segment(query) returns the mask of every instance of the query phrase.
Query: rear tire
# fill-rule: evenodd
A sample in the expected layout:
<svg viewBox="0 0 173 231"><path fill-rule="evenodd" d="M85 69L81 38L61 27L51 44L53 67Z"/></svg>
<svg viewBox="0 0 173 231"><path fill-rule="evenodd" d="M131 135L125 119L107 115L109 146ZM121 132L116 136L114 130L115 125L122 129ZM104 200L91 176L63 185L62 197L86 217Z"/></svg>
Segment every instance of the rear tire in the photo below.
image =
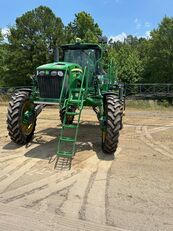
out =
<svg viewBox="0 0 173 231"><path fill-rule="evenodd" d="M123 116L124 108L123 101L120 105L121 116L120 129L120 130L123 129Z"/></svg>
<svg viewBox="0 0 173 231"><path fill-rule="evenodd" d="M24 113L34 107L33 103L30 101L28 92L20 91L21 92L14 93L14 96L13 94L9 103L7 117L7 127L11 140L18 144L22 145L27 143L31 140L35 130L36 122L36 118L34 114L28 124L24 123L23 124L23 119Z"/></svg>
<svg viewBox="0 0 173 231"><path fill-rule="evenodd" d="M65 123L68 124L72 124L74 119L74 115L68 115L67 114ZM60 113L60 117L61 123L63 123L66 111L66 108L62 108L64 109L61 109L59 113ZM76 109L74 107L70 107L69 109L68 107L68 112L75 112Z"/></svg>
<svg viewBox="0 0 173 231"><path fill-rule="evenodd" d="M121 114L121 105L117 96L113 95L107 95L105 101L104 113L106 117L105 131L102 131L102 148L105 154L112 154L116 151L118 143L119 133L119 132L121 128L122 119Z"/></svg>

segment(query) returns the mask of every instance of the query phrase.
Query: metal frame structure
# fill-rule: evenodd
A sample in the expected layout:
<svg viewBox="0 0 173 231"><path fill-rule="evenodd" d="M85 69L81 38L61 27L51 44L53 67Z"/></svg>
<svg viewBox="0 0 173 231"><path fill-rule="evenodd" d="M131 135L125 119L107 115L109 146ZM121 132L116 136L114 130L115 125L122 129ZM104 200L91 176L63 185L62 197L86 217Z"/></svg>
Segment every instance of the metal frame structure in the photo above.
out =
<svg viewBox="0 0 173 231"><path fill-rule="evenodd" d="M125 94L127 98L144 99L151 99L155 100L160 99L173 99L173 84L169 83L165 84L155 83L143 83L139 84L124 84Z"/></svg>

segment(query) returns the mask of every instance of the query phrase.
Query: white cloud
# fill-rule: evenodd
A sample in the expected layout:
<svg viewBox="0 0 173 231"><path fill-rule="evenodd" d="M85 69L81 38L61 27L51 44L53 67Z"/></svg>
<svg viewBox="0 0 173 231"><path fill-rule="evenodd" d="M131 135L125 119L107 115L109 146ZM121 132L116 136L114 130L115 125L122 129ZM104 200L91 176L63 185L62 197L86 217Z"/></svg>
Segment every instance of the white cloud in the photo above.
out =
<svg viewBox="0 0 173 231"><path fill-rule="evenodd" d="M138 23L138 18L135 18L134 21L135 24Z"/></svg>
<svg viewBox="0 0 173 231"><path fill-rule="evenodd" d="M145 34L145 36L143 36L147 39L150 39L151 37L151 31L146 31Z"/></svg>
<svg viewBox="0 0 173 231"><path fill-rule="evenodd" d="M145 27L146 28L150 28L151 27L151 23L148 21L142 22L140 19L136 18L135 18L133 22L134 22L135 26L136 29L139 30Z"/></svg>
<svg viewBox="0 0 173 231"><path fill-rule="evenodd" d="M109 41L111 38L113 42L118 42L116 41L124 42L124 39L127 38L127 34L124 32L122 32L122 33L115 36L110 36Z"/></svg>
<svg viewBox="0 0 173 231"><path fill-rule="evenodd" d="M137 30L141 29L142 25L139 19L137 18L134 19L135 26Z"/></svg>
<svg viewBox="0 0 173 231"><path fill-rule="evenodd" d="M149 28L151 25L151 23L149 22L145 22L144 25L145 27Z"/></svg>
<svg viewBox="0 0 173 231"><path fill-rule="evenodd" d="M6 36L9 35L10 31L9 32L9 28L2 28L1 31L4 38L8 37Z"/></svg>
<svg viewBox="0 0 173 231"><path fill-rule="evenodd" d="M109 39L110 40L112 40L112 44L114 42L120 41L121 42L125 42L123 41L127 38L128 34L124 32L121 32L123 33L114 36L110 36ZM136 34L132 35L135 36L139 39L141 38L150 39L151 37L150 33L152 32L148 30L149 31L146 31L144 35L140 35L140 36Z"/></svg>
<svg viewBox="0 0 173 231"><path fill-rule="evenodd" d="M138 39L143 38L147 39L148 41L151 37L151 33L150 35L151 31L147 30L149 31L147 31L142 35L135 35Z"/></svg>

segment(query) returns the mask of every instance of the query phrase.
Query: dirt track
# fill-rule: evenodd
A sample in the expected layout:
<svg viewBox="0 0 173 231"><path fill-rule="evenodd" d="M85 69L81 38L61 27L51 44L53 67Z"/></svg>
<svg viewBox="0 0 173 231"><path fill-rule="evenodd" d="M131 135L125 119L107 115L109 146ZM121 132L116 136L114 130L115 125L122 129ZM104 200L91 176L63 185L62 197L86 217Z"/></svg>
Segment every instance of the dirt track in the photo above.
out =
<svg viewBox="0 0 173 231"><path fill-rule="evenodd" d="M77 148L77 152L70 171L61 171L53 169L54 163L48 163L49 156L56 153L57 137L60 132L59 119L56 109L45 109L39 117L34 139L28 146L20 147L11 142L7 134L5 121L6 115L6 108L0 105L0 121L1 125L0 140L0 203L1 207L0 212L0 230L4 231L33 230L47 231L58 230L70 231L83 230L133 230L138 231L173 230L173 112L160 112L132 110L127 110L124 122L124 128L121 132L118 151L115 155L117 157L103 155L101 150L100 139L100 130L94 112L86 109L82 115L82 122L78 138Z"/></svg>

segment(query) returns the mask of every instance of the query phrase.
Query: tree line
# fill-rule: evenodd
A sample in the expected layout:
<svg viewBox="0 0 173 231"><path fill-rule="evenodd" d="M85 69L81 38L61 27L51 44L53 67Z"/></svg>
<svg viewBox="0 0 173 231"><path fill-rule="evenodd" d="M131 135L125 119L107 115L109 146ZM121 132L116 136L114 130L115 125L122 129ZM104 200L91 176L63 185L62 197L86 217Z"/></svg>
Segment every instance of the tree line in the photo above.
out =
<svg viewBox="0 0 173 231"><path fill-rule="evenodd" d="M102 35L102 31L91 15L83 11L76 14L74 20L65 27L61 19L62 18L56 16L50 8L43 6L41 6L33 10L27 12L20 17L16 18L15 25L9 28L9 31L4 40L4 38L0 29L0 86L22 86L31 84L31 80L30 78L35 72L36 67L42 64L52 62L53 60L53 54L52 50L56 47L66 43L74 42L77 37L81 38L85 42L98 42L98 37ZM105 59L106 64L109 60L113 60L116 64L118 71L118 78L120 82L127 83L173 83L173 18L168 17L164 17L156 29L152 30L149 38L139 38L135 36L129 35L122 41L117 41L109 40L107 46L107 51Z"/></svg>

